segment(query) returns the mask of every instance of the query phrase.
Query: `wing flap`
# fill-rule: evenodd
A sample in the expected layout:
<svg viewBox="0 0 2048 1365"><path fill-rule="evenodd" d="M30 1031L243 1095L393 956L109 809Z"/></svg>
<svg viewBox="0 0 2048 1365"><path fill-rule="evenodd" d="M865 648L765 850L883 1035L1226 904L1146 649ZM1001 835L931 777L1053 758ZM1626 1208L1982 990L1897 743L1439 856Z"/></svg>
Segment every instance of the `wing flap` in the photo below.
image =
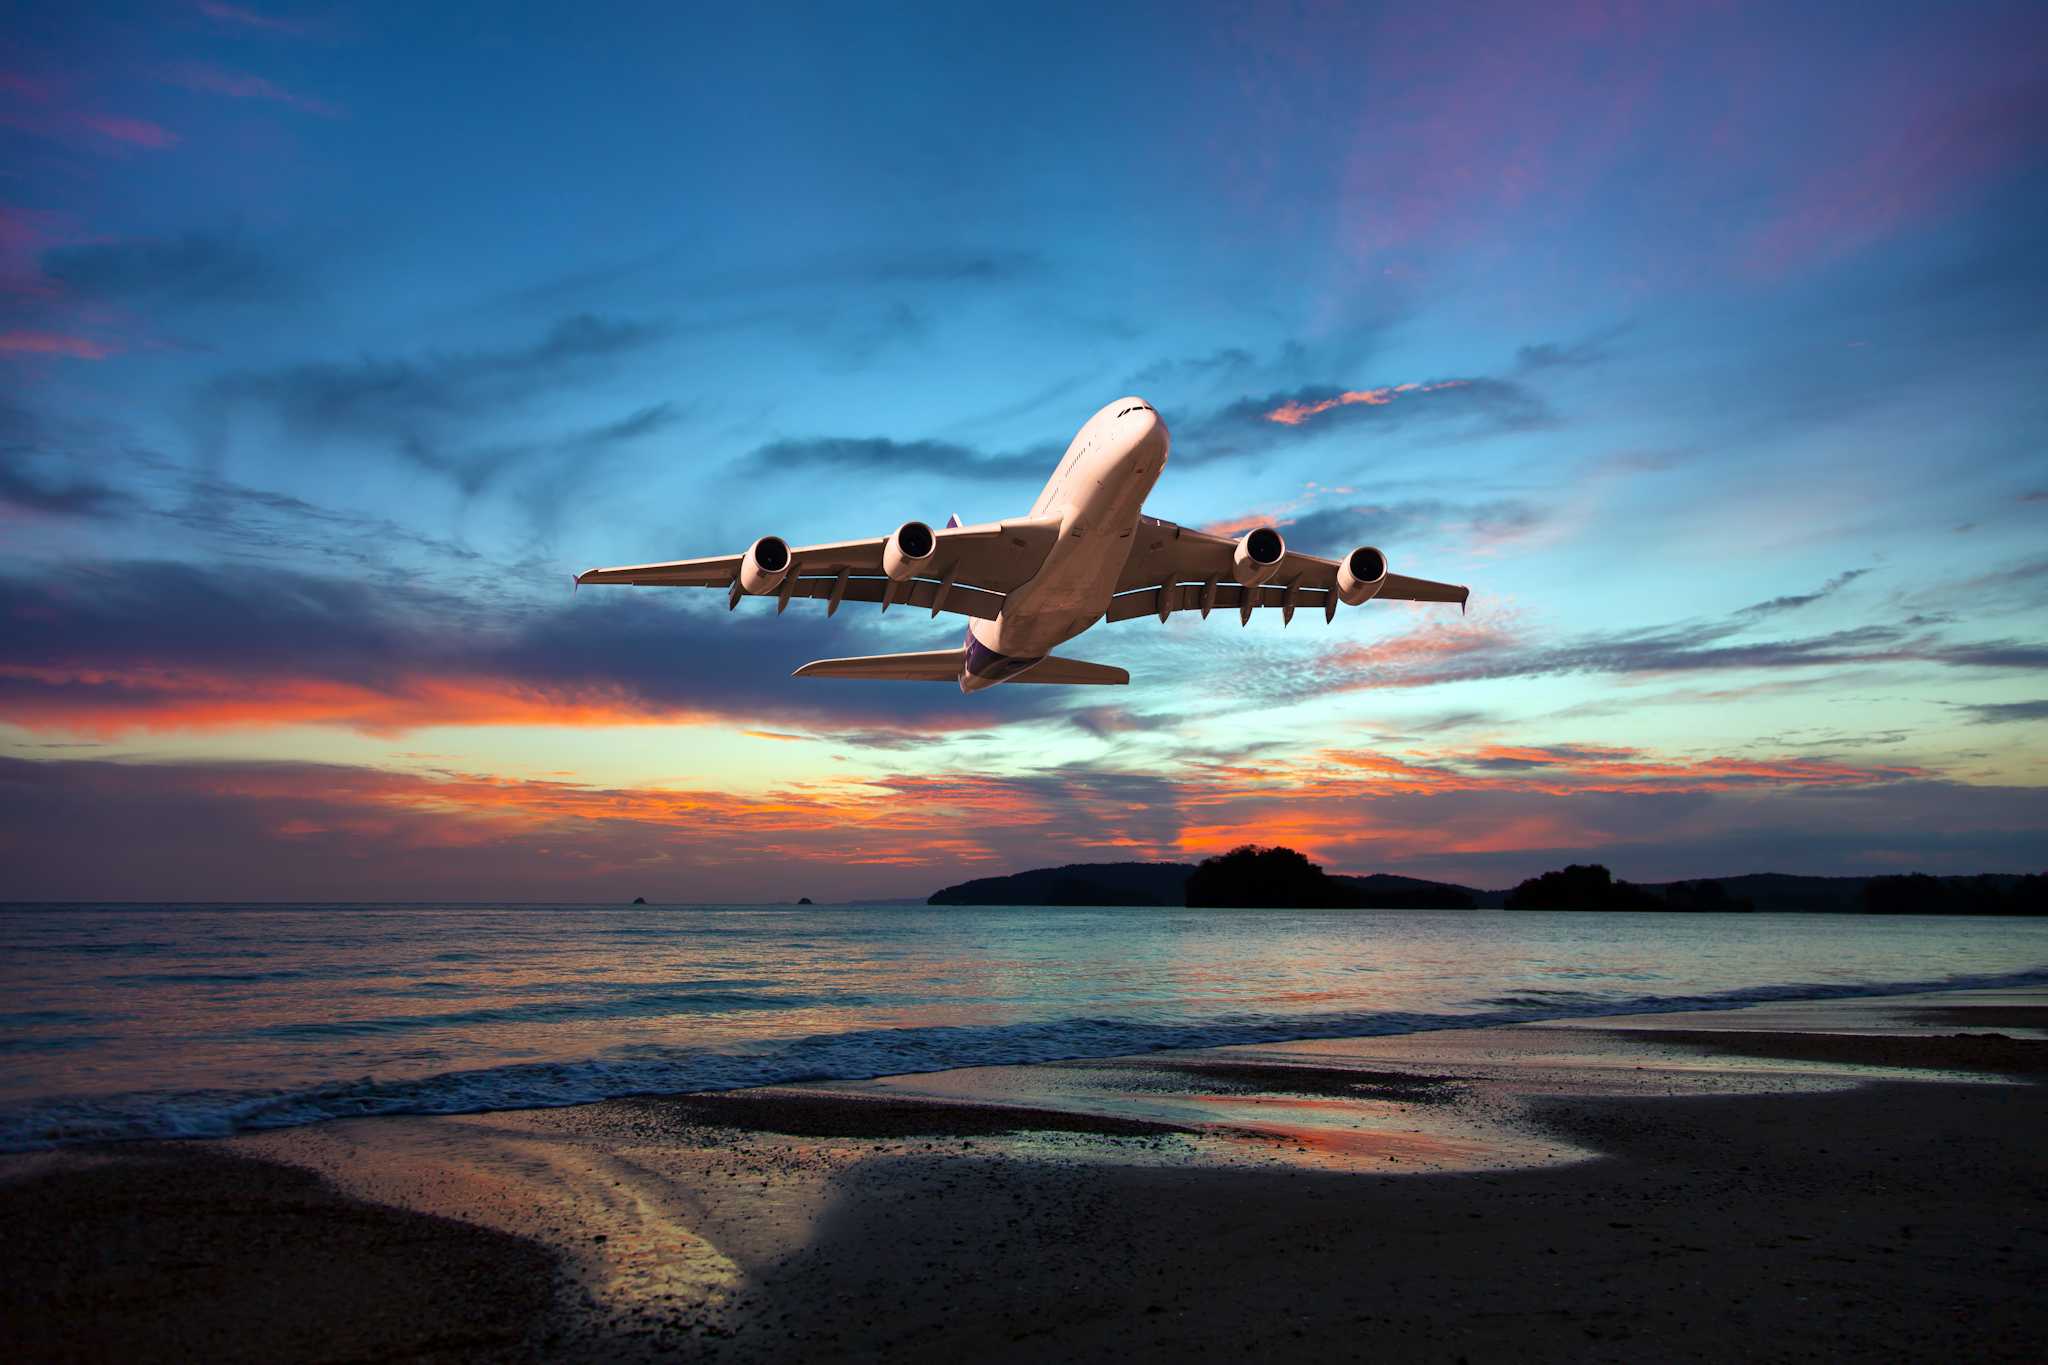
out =
<svg viewBox="0 0 2048 1365"><path fill-rule="evenodd" d="M898 585L893 604L930 610L936 602L942 611L993 621L1006 601L1003 595L955 583L949 589L942 583L918 578ZM849 578L840 596L843 601L881 603L886 596L890 581L884 578ZM835 578L801 578L790 592L791 597L829 600L840 582Z"/></svg>
<svg viewBox="0 0 2048 1365"><path fill-rule="evenodd" d="M1168 614L1201 610L1204 597L1209 591L1207 584L1176 584L1120 594L1112 599L1104 619L1110 623L1159 613L1163 597ZM1288 585L1271 583L1248 589L1230 580L1215 585L1212 607L1215 611L1241 612L1243 604L1249 594L1253 609L1287 608L1289 593ZM1332 593L1322 589L1299 587L1294 593L1293 607L1298 610L1324 612Z"/></svg>
<svg viewBox="0 0 2048 1365"><path fill-rule="evenodd" d="M1199 596L1213 579L1215 586L1214 606L1238 608L1243 598L1231 572L1237 541L1150 517L1140 517L1132 549L1121 575L1106 619L1113 621L1159 612L1164 592L1168 613L1191 609L1185 601L1190 591ZM1335 587L1339 561L1289 550L1281 561L1271 581L1256 591L1255 607L1285 606L1289 584L1293 586L1295 607L1326 610ZM1469 588L1390 573L1376 599L1466 604Z"/></svg>

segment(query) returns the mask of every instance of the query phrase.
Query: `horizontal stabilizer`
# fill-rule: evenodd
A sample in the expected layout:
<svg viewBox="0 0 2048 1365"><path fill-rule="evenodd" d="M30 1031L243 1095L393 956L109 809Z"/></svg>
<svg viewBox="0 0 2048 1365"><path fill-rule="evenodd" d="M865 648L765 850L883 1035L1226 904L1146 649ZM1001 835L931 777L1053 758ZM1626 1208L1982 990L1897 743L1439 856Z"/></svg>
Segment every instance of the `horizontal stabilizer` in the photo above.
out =
<svg viewBox="0 0 2048 1365"><path fill-rule="evenodd" d="M1122 668L1057 656L1047 656L1044 660L1011 681L1022 683L1081 685L1127 685L1130 674Z"/></svg>
<svg viewBox="0 0 2048 1365"><path fill-rule="evenodd" d="M821 660L801 666L792 676L908 681L957 681L964 664L964 650L949 650ZM1048 656L1029 669L1006 680L1010 683L1031 683L1065 685L1126 685L1130 674L1121 668L1057 656Z"/></svg>
<svg viewBox="0 0 2048 1365"><path fill-rule="evenodd" d="M811 662L795 670L793 676L915 681L953 681L958 678L964 662L964 649L945 650L833 659Z"/></svg>

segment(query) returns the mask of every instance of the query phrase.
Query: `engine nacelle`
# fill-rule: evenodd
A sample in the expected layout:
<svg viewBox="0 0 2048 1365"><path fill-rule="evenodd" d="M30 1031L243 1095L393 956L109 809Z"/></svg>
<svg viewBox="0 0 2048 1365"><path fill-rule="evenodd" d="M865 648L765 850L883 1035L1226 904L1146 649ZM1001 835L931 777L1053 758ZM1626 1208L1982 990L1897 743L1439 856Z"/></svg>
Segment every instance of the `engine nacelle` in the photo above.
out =
<svg viewBox="0 0 2048 1365"><path fill-rule="evenodd" d="M1388 570L1384 555L1374 547L1361 547L1352 551L1340 562L1336 578L1337 595L1344 604L1357 607L1372 599L1384 585Z"/></svg>
<svg viewBox="0 0 2048 1365"><path fill-rule="evenodd" d="M782 538L770 535L759 538L750 546L743 557L739 574L740 587L748 594L763 595L773 592L779 587L791 569L792 559L790 549Z"/></svg>
<svg viewBox="0 0 2048 1365"><path fill-rule="evenodd" d="M936 549L936 535L927 524L914 520L903 523L888 539L883 550L883 571L890 580L901 582L915 577L932 558Z"/></svg>
<svg viewBox="0 0 2048 1365"><path fill-rule="evenodd" d="M1252 529L1239 540L1233 556L1233 576L1241 585L1254 586L1264 583L1273 577L1286 553L1285 541L1278 531L1268 527Z"/></svg>

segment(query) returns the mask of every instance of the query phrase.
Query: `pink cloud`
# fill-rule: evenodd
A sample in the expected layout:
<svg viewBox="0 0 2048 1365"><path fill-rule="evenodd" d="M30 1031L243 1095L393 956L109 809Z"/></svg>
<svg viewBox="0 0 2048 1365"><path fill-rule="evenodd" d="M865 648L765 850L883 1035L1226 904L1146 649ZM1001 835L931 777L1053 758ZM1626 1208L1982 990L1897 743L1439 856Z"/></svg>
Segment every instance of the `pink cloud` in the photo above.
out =
<svg viewBox="0 0 2048 1365"><path fill-rule="evenodd" d="M303 25L242 7L223 3L218 0L198 0L196 7L206 17L222 24L297 36L305 34L308 30Z"/></svg>
<svg viewBox="0 0 2048 1365"><path fill-rule="evenodd" d="M1332 398L1311 402L1287 402L1264 414L1265 421L1297 427L1313 417L1339 407L1356 405L1383 406L1393 403L1400 396L1412 393L1426 393L1462 387L1469 381L1448 380L1428 384L1408 383L1356 391L1346 391Z"/></svg>
<svg viewBox="0 0 2048 1365"><path fill-rule="evenodd" d="M54 333L18 330L0 334L0 352L12 355L47 355L89 360L102 360L118 352L117 348L82 337Z"/></svg>
<svg viewBox="0 0 2048 1365"><path fill-rule="evenodd" d="M340 117L342 111L336 106L323 100L291 91L263 77L231 70L208 63L184 63L170 69L164 75L165 80L186 89L240 99L258 99L282 104L301 111L329 118Z"/></svg>
<svg viewBox="0 0 2048 1365"><path fill-rule="evenodd" d="M1772 216L1749 240L1745 263L1754 273L1770 275L1857 249L1955 207L2048 148L2048 85L2015 74L2006 80L1980 74L1958 84L1936 83L1916 69L1861 107L1832 140L1834 153L1784 195ZM1969 92L1957 99L1957 87Z"/></svg>
<svg viewBox="0 0 2048 1365"><path fill-rule="evenodd" d="M180 135L150 121L120 116L88 114L78 120L83 126L107 138L131 145L152 149L165 149L176 145L182 140Z"/></svg>

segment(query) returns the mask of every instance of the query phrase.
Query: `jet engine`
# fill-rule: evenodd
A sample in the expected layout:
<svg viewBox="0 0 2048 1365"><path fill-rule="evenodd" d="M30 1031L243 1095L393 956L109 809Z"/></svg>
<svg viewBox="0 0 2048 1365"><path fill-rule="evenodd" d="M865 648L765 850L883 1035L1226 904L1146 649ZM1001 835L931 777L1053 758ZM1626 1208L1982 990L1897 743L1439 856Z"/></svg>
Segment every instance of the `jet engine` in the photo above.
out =
<svg viewBox="0 0 2048 1365"><path fill-rule="evenodd" d="M890 580L901 582L914 578L932 558L936 548L935 534L927 524L914 520L903 523L888 538L883 551L883 571Z"/></svg>
<svg viewBox="0 0 2048 1365"><path fill-rule="evenodd" d="M1352 551L1340 562L1336 577L1336 590L1339 598L1345 605L1358 606L1372 599L1384 585L1388 570L1384 555L1374 547L1361 547Z"/></svg>
<svg viewBox="0 0 2048 1365"><path fill-rule="evenodd" d="M1263 527L1251 530L1239 540L1233 558L1233 575L1238 582L1248 587L1263 584L1275 574L1286 552L1285 542L1279 532L1271 528Z"/></svg>
<svg viewBox="0 0 2048 1365"><path fill-rule="evenodd" d="M792 560L790 549L782 538L771 535L758 538L748 549L743 557L739 574L739 585L747 594L764 595L775 591L790 571Z"/></svg>

